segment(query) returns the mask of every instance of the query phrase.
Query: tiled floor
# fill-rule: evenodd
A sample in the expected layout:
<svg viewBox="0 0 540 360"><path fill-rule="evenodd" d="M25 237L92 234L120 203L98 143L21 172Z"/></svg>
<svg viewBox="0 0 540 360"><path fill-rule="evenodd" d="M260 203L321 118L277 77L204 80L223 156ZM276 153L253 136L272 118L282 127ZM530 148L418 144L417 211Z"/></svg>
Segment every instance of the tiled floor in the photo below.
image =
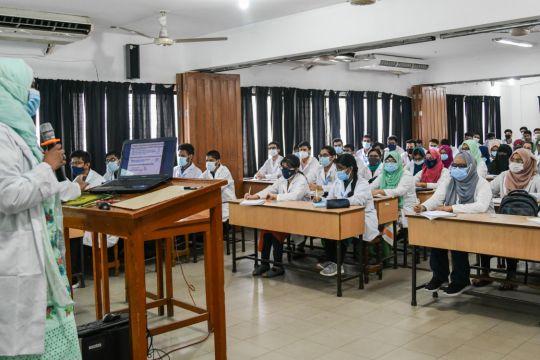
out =
<svg viewBox="0 0 540 360"><path fill-rule="evenodd" d="M256 359L261 360L308 360L312 359L337 360L381 359L414 360L444 359L449 360L497 360L540 359L540 307L502 300L465 295L452 299L441 294L437 300L425 291L418 291L418 307L410 307L411 269L385 270L382 282L374 276L364 290L358 290L357 280L343 284L343 297L336 298L335 279L300 270L287 270L285 275L276 279L254 278L251 274L253 262L245 260L239 262L236 275L231 272L231 257L225 255L225 284L228 358L232 360ZM167 352L207 337L206 323L158 336L154 340L155 347ZM90 279L86 288L74 290L77 324L95 320L93 284ZM196 287L193 297L195 302L204 306L205 299L203 258L201 254L198 264L184 264L183 269L188 281ZM207 341L170 354L170 359L214 359L212 334ZM120 277L110 277L112 310L124 307L124 278L122 273ZM180 267L173 268L175 298L191 301ZM157 310L150 310L148 316L150 326L169 322L170 318L157 316ZM154 265L150 263L147 267L147 289L156 289ZM511 295L528 297L534 301L540 301L540 292L523 289ZM428 281L432 276L429 272L419 271L418 282ZM186 318L191 313L176 310L174 319ZM302 260L303 263L316 266L315 259ZM495 287L482 290L498 293ZM422 262L421 267L428 267L428 262ZM252 243L247 244L248 249L252 249Z"/></svg>

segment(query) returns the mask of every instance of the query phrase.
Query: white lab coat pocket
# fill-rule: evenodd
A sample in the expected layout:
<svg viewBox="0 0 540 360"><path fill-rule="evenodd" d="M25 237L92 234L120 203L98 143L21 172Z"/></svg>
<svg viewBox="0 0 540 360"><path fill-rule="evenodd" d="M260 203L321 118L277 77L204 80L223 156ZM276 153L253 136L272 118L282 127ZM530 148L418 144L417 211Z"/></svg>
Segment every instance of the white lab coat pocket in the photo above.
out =
<svg viewBox="0 0 540 360"><path fill-rule="evenodd" d="M15 276L19 275L19 256L21 253L20 249L21 241L19 231L10 232L0 231L0 277L7 276Z"/></svg>

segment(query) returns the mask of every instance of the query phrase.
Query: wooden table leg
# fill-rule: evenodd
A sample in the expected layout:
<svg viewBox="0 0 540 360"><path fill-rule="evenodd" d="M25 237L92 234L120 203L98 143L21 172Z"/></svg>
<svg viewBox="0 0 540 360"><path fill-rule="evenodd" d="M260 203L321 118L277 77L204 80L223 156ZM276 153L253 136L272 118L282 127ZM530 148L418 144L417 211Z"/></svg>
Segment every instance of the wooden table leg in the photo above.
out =
<svg viewBox="0 0 540 360"><path fill-rule="evenodd" d="M163 271L163 250L162 246L163 242L162 239L155 240L156 246L156 260L157 290L157 294L159 299L163 299L164 297ZM160 306L158 309L158 315L163 317L164 313L164 306Z"/></svg>
<svg viewBox="0 0 540 360"><path fill-rule="evenodd" d="M68 228L64 228L64 235L65 251L66 249L65 256L65 264L64 264L69 283L71 296L73 299L72 278L71 258L70 247L70 239L69 230Z"/></svg>
<svg viewBox="0 0 540 360"><path fill-rule="evenodd" d="M213 264L211 256L213 255L209 248L211 245L210 231L203 232L204 240L204 261L205 279L212 279L212 268L211 264ZM210 281L205 281L206 295L206 306L207 310L211 315L213 312L213 307L212 286ZM209 332L214 328L213 319L214 317L210 316L207 323Z"/></svg>
<svg viewBox="0 0 540 360"><path fill-rule="evenodd" d="M103 311L104 315L110 313L110 303L109 288L108 261L107 234L100 234L100 238L101 242L100 246L101 264L102 285L103 305Z"/></svg>
<svg viewBox="0 0 540 360"><path fill-rule="evenodd" d="M165 239L165 281L167 304L167 316L171 318L174 314L174 307L171 300L173 297L172 272L172 245L175 237L170 237Z"/></svg>
<svg viewBox="0 0 540 360"><path fill-rule="evenodd" d="M93 262L94 284L95 302L96 316L96 320L99 320L103 318L102 305L101 279L100 262L99 239L99 234L92 232L92 242Z"/></svg>

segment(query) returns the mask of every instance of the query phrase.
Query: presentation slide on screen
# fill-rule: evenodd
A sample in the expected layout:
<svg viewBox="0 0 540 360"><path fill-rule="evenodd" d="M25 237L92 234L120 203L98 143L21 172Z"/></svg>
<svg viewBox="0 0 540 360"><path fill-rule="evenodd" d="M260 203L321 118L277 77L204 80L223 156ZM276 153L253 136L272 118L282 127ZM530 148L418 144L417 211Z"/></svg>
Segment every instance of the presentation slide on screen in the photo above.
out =
<svg viewBox="0 0 540 360"><path fill-rule="evenodd" d="M163 152L165 142L155 142L151 143L132 144L128 162L127 171L136 176L141 175L153 175L160 174Z"/></svg>

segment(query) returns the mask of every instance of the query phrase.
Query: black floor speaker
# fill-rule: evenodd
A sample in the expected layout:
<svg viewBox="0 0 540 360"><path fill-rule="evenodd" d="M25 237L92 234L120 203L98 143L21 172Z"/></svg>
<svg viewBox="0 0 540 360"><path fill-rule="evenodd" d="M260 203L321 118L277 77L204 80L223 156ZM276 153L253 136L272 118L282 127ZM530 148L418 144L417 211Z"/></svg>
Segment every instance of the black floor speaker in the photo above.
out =
<svg viewBox="0 0 540 360"><path fill-rule="evenodd" d="M79 339L82 357L83 360L130 360L129 335L129 324L123 324L116 327L98 332Z"/></svg>

